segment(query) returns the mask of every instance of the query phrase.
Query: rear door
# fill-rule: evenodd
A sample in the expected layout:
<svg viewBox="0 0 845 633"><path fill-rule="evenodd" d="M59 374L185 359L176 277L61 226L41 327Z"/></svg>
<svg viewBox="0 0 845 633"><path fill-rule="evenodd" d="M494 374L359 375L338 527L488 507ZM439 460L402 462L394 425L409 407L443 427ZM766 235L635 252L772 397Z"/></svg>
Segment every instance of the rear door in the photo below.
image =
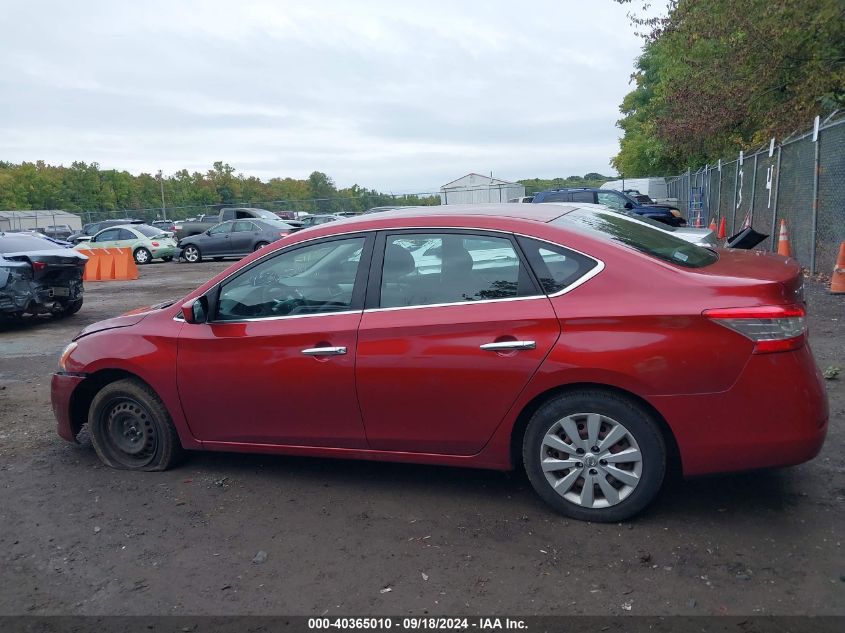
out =
<svg viewBox="0 0 845 633"><path fill-rule="evenodd" d="M257 241L260 231L254 223L248 220L238 220L233 223L230 238L230 253L235 254L246 254L252 252L253 248L253 244Z"/></svg>
<svg viewBox="0 0 845 633"><path fill-rule="evenodd" d="M559 324L548 298L540 292L511 234L472 231L413 231L384 232L376 243L365 310L359 331L356 374L359 398L370 448L384 450L469 455L480 451L559 337Z"/></svg>

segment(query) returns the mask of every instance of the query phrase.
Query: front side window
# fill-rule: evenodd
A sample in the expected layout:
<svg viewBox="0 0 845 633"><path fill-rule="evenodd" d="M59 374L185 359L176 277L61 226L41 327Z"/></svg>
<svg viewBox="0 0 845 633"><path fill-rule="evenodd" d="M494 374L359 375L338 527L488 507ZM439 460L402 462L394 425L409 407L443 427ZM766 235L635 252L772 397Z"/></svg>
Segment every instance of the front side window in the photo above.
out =
<svg viewBox="0 0 845 633"><path fill-rule="evenodd" d="M492 237L461 234L412 234L404 233L387 236L381 285L380 307L386 308L501 299L534 294L535 290L523 267L510 239L502 237Z"/></svg>
<svg viewBox="0 0 845 633"><path fill-rule="evenodd" d="M106 230L98 234L92 241L99 242L104 242L117 240L119 236L119 229L109 229L111 230Z"/></svg>
<svg viewBox="0 0 845 633"><path fill-rule="evenodd" d="M365 238L359 237L319 243L286 250L251 268L222 285L219 298L217 320L221 321L284 316L309 315L342 311L351 309L354 288Z"/></svg>
<svg viewBox="0 0 845 633"><path fill-rule="evenodd" d="M209 230L209 234L214 235L219 234L223 234L231 232L233 223L231 222L227 222L225 223L219 224L213 227Z"/></svg>

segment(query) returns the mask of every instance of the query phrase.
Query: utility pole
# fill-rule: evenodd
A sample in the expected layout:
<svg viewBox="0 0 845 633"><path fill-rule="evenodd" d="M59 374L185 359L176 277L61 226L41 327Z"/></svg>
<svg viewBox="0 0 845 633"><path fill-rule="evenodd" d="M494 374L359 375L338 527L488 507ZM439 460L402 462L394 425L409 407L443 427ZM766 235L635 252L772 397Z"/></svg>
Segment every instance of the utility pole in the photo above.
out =
<svg viewBox="0 0 845 633"><path fill-rule="evenodd" d="M164 194L163 179L162 171L160 169L158 172L158 177L160 184L161 199L162 209L162 219L167 220Z"/></svg>

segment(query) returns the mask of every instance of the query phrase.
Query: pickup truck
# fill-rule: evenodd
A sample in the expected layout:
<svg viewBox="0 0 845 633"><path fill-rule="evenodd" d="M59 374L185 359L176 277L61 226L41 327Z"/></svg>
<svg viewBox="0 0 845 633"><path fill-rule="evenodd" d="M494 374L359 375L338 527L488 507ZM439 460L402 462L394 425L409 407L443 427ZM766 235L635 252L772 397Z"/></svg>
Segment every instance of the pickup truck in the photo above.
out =
<svg viewBox="0 0 845 633"><path fill-rule="evenodd" d="M204 215L202 220L180 221L176 221L174 227L176 234L177 240L186 237L200 234L222 222L229 220L248 218L261 218L265 219L278 220L279 216L272 212L264 209L256 208L226 208L220 210L216 216Z"/></svg>

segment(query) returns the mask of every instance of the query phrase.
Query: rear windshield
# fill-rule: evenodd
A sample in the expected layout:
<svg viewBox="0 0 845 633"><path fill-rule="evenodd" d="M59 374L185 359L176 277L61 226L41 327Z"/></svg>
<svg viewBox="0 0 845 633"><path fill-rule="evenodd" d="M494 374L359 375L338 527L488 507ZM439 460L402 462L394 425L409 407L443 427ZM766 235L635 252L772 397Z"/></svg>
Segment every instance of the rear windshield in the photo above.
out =
<svg viewBox="0 0 845 633"><path fill-rule="evenodd" d="M718 255L712 251L683 240L660 229L652 228L634 220L630 220L615 213L598 210L577 209L552 221L551 224L570 228L582 229L601 238L628 246L646 254L677 265L689 268L698 268L710 265L718 260Z"/></svg>
<svg viewBox="0 0 845 633"><path fill-rule="evenodd" d="M63 247L47 239L26 235L14 235L6 234L5 236L0 235L0 253L14 253L40 250L57 249L61 249Z"/></svg>

